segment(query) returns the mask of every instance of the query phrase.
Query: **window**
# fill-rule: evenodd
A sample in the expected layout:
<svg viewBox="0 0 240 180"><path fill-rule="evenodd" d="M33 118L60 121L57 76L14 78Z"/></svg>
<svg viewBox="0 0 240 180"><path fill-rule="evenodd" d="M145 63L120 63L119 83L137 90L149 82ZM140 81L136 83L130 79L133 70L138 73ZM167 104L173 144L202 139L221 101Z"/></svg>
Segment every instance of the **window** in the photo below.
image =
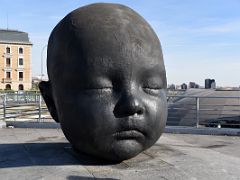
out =
<svg viewBox="0 0 240 180"><path fill-rule="evenodd" d="M23 72L19 72L19 81L22 81L23 79Z"/></svg>
<svg viewBox="0 0 240 180"><path fill-rule="evenodd" d="M21 83L18 88L18 90L24 90L24 87Z"/></svg>
<svg viewBox="0 0 240 180"><path fill-rule="evenodd" d="M6 58L6 67L10 67L11 65L11 59L10 58Z"/></svg>
<svg viewBox="0 0 240 180"><path fill-rule="evenodd" d="M11 85L10 84L6 84L5 89L7 90L11 90Z"/></svg>
<svg viewBox="0 0 240 180"><path fill-rule="evenodd" d="M10 54L10 47L6 47L6 53L9 54Z"/></svg>
<svg viewBox="0 0 240 180"><path fill-rule="evenodd" d="M23 66L23 58L19 58L19 66Z"/></svg>
<svg viewBox="0 0 240 180"><path fill-rule="evenodd" d="M23 54L23 48L21 46L19 49L19 54Z"/></svg>
<svg viewBox="0 0 240 180"><path fill-rule="evenodd" d="M6 72L6 78L9 79L11 78L11 72Z"/></svg>

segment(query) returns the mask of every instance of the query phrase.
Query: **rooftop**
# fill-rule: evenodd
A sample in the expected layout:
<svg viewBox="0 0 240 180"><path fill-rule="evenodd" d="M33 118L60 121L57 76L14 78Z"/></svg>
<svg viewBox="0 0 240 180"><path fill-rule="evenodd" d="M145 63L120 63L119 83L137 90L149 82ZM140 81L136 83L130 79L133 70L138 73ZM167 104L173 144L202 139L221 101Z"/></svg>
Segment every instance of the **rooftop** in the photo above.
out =
<svg viewBox="0 0 240 180"><path fill-rule="evenodd" d="M31 42L29 40L28 33L16 30L4 29L0 29L0 42L3 43L18 43L31 44Z"/></svg>

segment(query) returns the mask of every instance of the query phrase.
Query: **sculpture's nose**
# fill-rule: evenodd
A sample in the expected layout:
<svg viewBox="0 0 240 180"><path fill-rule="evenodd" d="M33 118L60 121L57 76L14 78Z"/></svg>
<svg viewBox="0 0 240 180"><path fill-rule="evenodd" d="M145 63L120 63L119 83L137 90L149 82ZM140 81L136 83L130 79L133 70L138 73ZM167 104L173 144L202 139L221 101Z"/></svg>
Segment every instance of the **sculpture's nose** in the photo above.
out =
<svg viewBox="0 0 240 180"><path fill-rule="evenodd" d="M144 106L140 97L139 97L140 95L136 92L131 92L127 91L129 92L123 92L114 109L114 112L113 112L116 118L120 118L125 117L132 116L136 114L137 115L142 115L144 112Z"/></svg>

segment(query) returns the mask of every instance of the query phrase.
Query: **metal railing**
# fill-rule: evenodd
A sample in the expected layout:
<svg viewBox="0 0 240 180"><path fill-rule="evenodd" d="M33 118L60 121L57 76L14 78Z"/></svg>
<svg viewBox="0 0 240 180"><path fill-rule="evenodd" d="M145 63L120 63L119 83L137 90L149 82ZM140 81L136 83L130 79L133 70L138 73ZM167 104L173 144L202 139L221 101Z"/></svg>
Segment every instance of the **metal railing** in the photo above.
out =
<svg viewBox="0 0 240 180"><path fill-rule="evenodd" d="M39 92L10 92L12 93L1 94L0 97L0 120L11 121L17 121L15 120L22 121L30 121L28 120L40 122L46 121L52 119L47 109L46 105L41 96Z"/></svg>
<svg viewBox="0 0 240 180"><path fill-rule="evenodd" d="M202 96L204 97L197 96L175 95L168 95L168 116L167 125L172 126L193 126L198 127L202 126L211 127L236 127L240 128L240 96L218 96ZM11 121L33 121L40 122L53 121L49 113L45 103L39 92L14 92L10 93L0 94L0 120Z"/></svg>
<svg viewBox="0 0 240 180"><path fill-rule="evenodd" d="M199 97L201 96L196 96L172 95L174 96L168 95L168 120L167 125L186 126L194 126L198 127L202 126L213 127L225 127L240 128L240 96L207 96Z"/></svg>

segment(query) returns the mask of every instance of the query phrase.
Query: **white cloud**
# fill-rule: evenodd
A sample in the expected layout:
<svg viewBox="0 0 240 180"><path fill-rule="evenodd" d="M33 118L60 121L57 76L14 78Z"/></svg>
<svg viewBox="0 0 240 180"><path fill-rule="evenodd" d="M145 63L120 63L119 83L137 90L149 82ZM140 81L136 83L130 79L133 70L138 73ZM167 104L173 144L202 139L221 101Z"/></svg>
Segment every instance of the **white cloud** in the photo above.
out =
<svg viewBox="0 0 240 180"><path fill-rule="evenodd" d="M229 22L217 25L211 26L202 27L197 29L192 29L196 32L211 33L226 33L239 32L240 30L240 20L236 20L236 21Z"/></svg>

